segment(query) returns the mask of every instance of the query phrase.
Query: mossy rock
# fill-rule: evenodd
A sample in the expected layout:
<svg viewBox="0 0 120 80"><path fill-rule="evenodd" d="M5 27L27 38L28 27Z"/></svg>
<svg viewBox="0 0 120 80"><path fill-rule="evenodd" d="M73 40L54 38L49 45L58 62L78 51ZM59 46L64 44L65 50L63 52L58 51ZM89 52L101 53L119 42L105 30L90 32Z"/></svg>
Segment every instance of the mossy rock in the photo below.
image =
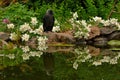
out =
<svg viewBox="0 0 120 80"><path fill-rule="evenodd" d="M120 46L120 40L110 40L109 42L108 40L108 45L113 46Z"/></svg>

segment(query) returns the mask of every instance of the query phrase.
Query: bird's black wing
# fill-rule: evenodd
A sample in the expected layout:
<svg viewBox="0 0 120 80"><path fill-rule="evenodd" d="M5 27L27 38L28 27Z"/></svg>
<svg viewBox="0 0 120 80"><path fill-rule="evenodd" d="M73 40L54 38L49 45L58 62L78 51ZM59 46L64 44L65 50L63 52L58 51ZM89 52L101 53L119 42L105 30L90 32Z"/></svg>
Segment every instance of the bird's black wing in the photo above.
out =
<svg viewBox="0 0 120 80"><path fill-rule="evenodd" d="M43 27L44 31L52 29L54 25L54 20L55 20L53 15L50 15L48 14L44 16L43 19Z"/></svg>

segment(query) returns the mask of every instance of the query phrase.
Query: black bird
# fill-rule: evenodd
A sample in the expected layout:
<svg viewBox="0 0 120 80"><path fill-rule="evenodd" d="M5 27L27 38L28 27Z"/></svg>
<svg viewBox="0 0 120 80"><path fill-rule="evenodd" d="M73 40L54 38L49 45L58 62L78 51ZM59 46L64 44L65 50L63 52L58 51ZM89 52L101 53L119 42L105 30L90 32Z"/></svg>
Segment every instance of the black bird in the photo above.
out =
<svg viewBox="0 0 120 80"><path fill-rule="evenodd" d="M45 32L51 31L51 33L54 25L55 18L54 20L54 18L53 11L51 10L47 10L46 13L43 18L43 26L44 32Z"/></svg>

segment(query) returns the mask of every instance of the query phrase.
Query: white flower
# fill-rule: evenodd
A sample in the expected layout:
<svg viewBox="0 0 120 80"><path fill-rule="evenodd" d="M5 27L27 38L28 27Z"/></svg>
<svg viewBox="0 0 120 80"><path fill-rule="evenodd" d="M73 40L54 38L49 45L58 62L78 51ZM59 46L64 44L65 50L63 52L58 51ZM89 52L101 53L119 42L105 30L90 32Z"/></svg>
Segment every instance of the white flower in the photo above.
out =
<svg viewBox="0 0 120 80"><path fill-rule="evenodd" d="M15 55L13 54L9 54L5 56L9 57L7 58L14 59L15 57Z"/></svg>
<svg viewBox="0 0 120 80"><path fill-rule="evenodd" d="M41 57L41 55L44 53L42 52L38 52L36 55L36 56Z"/></svg>
<svg viewBox="0 0 120 80"><path fill-rule="evenodd" d="M87 25L86 20L79 21L81 22L81 26L82 24L85 28Z"/></svg>
<svg viewBox="0 0 120 80"><path fill-rule="evenodd" d="M35 55L39 52L35 51L31 51L30 54L30 56L34 56L32 57L37 56Z"/></svg>
<svg viewBox="0 0 120 80"><path fill-rule="evenodd" d="M7 24L8 29L13 29L14 28L14 24L12 22L11 24Z"/></svg>
<svg viewBox="0 0 120 80"><path fill-rule="evenodd" d="M38 48L38 50L42 51L47 49L48 47L45 45L39 45Z"/></svg>
<svg viewBox="0 0 120 80"><path fill-rule="evenodd" d="M97 17L93 17L93 20L97 22L101 22L102 20L102 18L100 17L95 16Z"/></svg>
<svg viewBox="0 0 120 80"><path fill-rule="evenodd" d="M120 51L117 56L119 59L120 57Z"/></svg>
<svg viewBox="0 0 120 80"><path fill-rule="evenodd" d="M38 22L36 17L31 17L31 21L32 25L36 25Z"/></svg>
<svg viewBox="0 0 120 80"><path fill-rule="evenodd" d="M73 12L73 18L76 19L78 18L78 15L76 11L74 14Z"/></svg>
<svg viewBox="0 0 120 80"><path fill-rule="evenodd" d="M74 51L78 56L80 53L79 49L75 49Z"/></svg>
<svg viewBox="0 0 120 80"><path fill-rule="evenodd" d="M5 54L0 54L0 57L5 56Z"/></svg>
<svg viewBox="0 0 120 80"><path fill-rule="evenodd" d="M103 59L100 60L103 62L109 62L110 61L110 57L108 56L104 56Z"/></svg>
<svg viewBox="0 0 120 80"><path fill-rule="evenodd" d="M82 33L84 32L78 31L76 32L75 33L75 37L83 38L82 37Z"/></svg>
<svg viewBox="0 0 120 80"><path fill-rule="evenodd" d="M88 39L89 33L85 33L84 36L85 39Z"/></svg>
<svg viewBox="0 0 120 80"><path fill-rule="evenodd" d="M43 27L41 25L39 28L35 30L36 34L38 34L42 35L43 33Z"/></svg>
<svg viewBox="0 0 120 80"><path fill-rule="evenodd" d="M120 29L120 24L118 23L116 23L116 25L118 29L119 31Z"/></svg>
<svg viewBox="0 0 120 80"><path fill-rule="evenodd" d="M20 31L23 32L31 30L31 28L28 23L24 23L24 24L20 26Z"/></svg>
<svg viewBox="0 0 120 80"><path fill-rule="evenodd" d="M41 44L46 44L46 42L48 39L49 38L43 37L38 37L38 42Z"/></svg>
<svg viewBox="0 0 120 80"><path fill-rule="evenodd" d="M30 37L28 34L24 34L23 36L22 34L22 41L28 41Z"/></svg>
<svg viewBox="0 0 120 80"><path fill-rule="evenodd" d="M35 30L32 29L28 32L36 34Z"/></svg>
<svg viewBox="0 0 120 80"><path fill-rule="evenodd" d="M60 25L57 20L56 18L55 20L55 24Z"/></svg>
<svg viewBox="0 0 120 80"><path fill-rule="evenodd" d="M110 64L117 64L118 63L116 58L114 58L110 60Z"/></svg>
<svg viewBox="0 0 120 80"><path fill-rule="evenodd" d="M34 57L35 56L40 57L43 53L44 52L36 51L32 51L31 50L30 55Z"/></svg>
<svg viewBox="0 0 120 80"><path fill-rule="evenodd" d="M110 21L108 20L102 20L101 23L103 23L104 26L109 26L110 25Z"/></svg>
<svg viewBox="0 0 120 80"><path fill-rule="evenodd" d="M18 36L15 32L10 34L10 39L13 40L17 40L18 38Z"/></svg>
<svg viewBox="0 0 120 80"><path fill-rule="evenodd" d="M60 26L56 26L52 28L54 29L51 31L56 32L60 31Z"/></svg>
<svg viewBox="0 0 120 80"><path fill-rule="evenodd" d="M110 19L110 23L116 25L118 20L119 19L111 18Z"/></svg>
<svg viewBox="0 0 120 80"><path fill-rule="evenodd" d="M76 62L73 63L73 68L77 70L78 66L78 63Z"/></svg>
<svg viewBox="0 0 120 80"><path fill-rule="evenodd" d="M88 54L85 58L85 60L87 60L91 58L92 57L91 54Z"/></svg>
<svg viewBox="0 0 120 80"><path fill-rule="evenodd" d="M23 52L27 53L28 51L29 53L30 49L28 46L23 46L21 47L23 51Z"/></svg>
<svg viewBox="0 0 120 80"><path fill-rule="evenodd" d="M70 18L72 19L68 20L72 23L70 24L74 24L74 18Z"/></svg>
<svg viewBox="0 0 120 80"><path fill-rule="evenodd" d="M93 25L89 24L88 24L86 28L89 33L91 30L91 28L89 28Z"/></svg>
<svg viewBox="0 0 120 80"><path fill-rule="evenodd" d="M46 45L46 41L49 39L45 37L38 37L38 50L42 51L47 49L48 47Z"/></svg>
<svg viewBox="0 0 120 80"><path fill-rule="evenodd" d="M23 55L22 53L23 60L28 60L30 56L28 53L24 53Z"/></svg>
<svg viewBox="0 0 120 80"><path fill-rule="evenodd" d="M93 65L97 66L102 64L101 61L95 61L94 60Z"/></svg>

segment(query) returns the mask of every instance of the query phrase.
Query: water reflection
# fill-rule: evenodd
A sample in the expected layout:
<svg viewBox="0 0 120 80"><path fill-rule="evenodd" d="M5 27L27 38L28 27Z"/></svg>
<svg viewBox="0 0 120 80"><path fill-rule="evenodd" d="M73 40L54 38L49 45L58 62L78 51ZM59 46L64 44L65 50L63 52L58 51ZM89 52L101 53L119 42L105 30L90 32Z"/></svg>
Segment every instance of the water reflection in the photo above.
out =
<svg viewBox="0 0 120 80"><path fill-rule="evenodd" d="M95 80L101 80L107 76L106 73L112 75L112 77L116 76L120 73L120 70L117 70L120 68L119 63L120 54L119 49L115 50L110 48L101 48L88 45L89 46L80 46L74 47L76 46L62 47L50 47L41 54L38 50L37 54L35 52L26 53L29 55L29 59L25 60L23 60L22 56L17 54L14 54L14 58L12 57L13 58L7 57L12 55L7 54L5 55L1 54L0 60L2 60L0 66L0 80L11 80L9 79L16 80L56 80L74 80L72 79L79 80L88 80L91 76L99 76L93 73L96 73L103 75L96 78L98 79ZM111 79L113 80L119 80L118 77L114 78ZM111 80L107 78L103 80ZM86 76L87 74L88 78L86 78ZM113 70L114 71L109 71L109 70ZM40 54L41 57L39 57ZM40 53L39 55L38 54L39 53ZM102 74L101 73L102 70ZM93 79L92 77L91 79Z"/></svg>
<svg viewBox="0 0 120 80"><path fill-rule="evenodd" d="M89 62L90 65L96 65L94 66L102 65L104 63L108 63L114 65L112 64L117 64L120 57L120 52L118 51L111 50L109 47L108 49L100 48L102 49L91 46L87 46L82 48L80 47L79 47L75 49L75 53L76 55L75 56L76 58L73 64L73 68L77 69L79 64L80 63Z"/></svg>
<svg viewBox="0 0 120 80"><path fill-rule="evenodd" d="M43 54L43 61L46 73L48 76L52 76L53 74L55 62L54 59L54 55L51 53L46 52L44 53Z"/></svg>

